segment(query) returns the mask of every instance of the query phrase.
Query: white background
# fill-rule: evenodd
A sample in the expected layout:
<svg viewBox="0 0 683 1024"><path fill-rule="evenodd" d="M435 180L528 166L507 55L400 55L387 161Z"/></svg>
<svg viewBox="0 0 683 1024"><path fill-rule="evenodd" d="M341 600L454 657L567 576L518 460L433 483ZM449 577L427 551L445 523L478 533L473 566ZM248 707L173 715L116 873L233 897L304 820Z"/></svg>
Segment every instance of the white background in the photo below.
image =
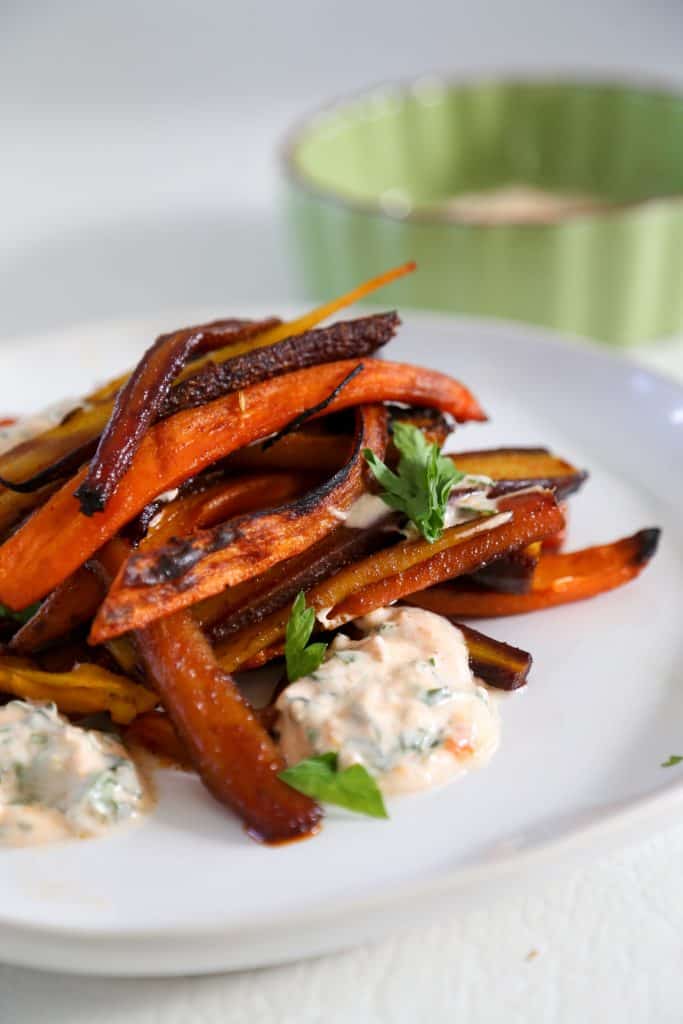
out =
<svg viewBox="0 0 683 1024"><path fill-rule="evenodd" d="M301 295L277 218L277 146L291 121L324 100L378 81L439 70L589 70L683 80L683 4L673 0L558 3L551 0L330 2L200 3L174 0L66 2L3 0L0 17L0 339L86 320L152 312L172 306L273 303ZM304 964L211 979L129 982L63 978L0 966L0 1024L104 1022L134 1024L384 1021L555 1022L680 1022L683 1018L683 828L673 829L631 851L517 893L501 903L396 937L378 946ZM658 353L659 364L683 371L683 356L670 348Z"/></svg>

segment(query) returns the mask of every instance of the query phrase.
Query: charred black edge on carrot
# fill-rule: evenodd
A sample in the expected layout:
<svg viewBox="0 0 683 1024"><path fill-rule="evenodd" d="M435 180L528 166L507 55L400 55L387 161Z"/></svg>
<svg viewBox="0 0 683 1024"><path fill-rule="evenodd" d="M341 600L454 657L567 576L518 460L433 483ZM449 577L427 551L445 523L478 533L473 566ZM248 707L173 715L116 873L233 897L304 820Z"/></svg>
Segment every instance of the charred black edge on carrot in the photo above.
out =
<svg viewBox="0 0 683 1024"><path fill-rule="evenodd" d="M99 437L89 439L42 470L23 481L12 481L0 475L0 485L13 492L23 494L33 493L47 485L64 479L76 472L84 463L91 459L97 450ZM266 330L280 323L280 319L275 316L259 321L252 321L232 318L214 321L200 327L184 328L182 333L187 335L203 331L202 340L210 338L224 342L235 333L250 328L254 330ZM66 424L82 408L77 406L64 417L60 425ZM201 355L203 350L200 340L190 356L195 357ZM172 336L168 334L161 337L166 339Z"/></svg>
<svg viewBox="0 0 683 1024"><path fill-rule="evenodd" d="M411 423L419 429L426 431L434 430L441 434L450 435L454 429L453 421L449 420L441 410L425 406L415 406L407 407L394 403L387 403L386 407L390 415L389 428L391 435L395 421L402 421L409 419Z"/></svg>
<svg viewBox="0 0 683 1024"><path fill-rule="evenodd" d="M474 674L494 688L508 691L520 688L526 684L533 661L531 654L502 641L496 640L446 615L452 624L462 631L469 653L470 666ZM477 646L500 653L500 661L484 656L477 656L475 652ZM507 664L502 664L503 659Z"/></svg>
<svg viewBox="0 0 683 1024"><path fill-rule="evenodd" d="M493 497L500 497L523 488L536 487L553 490L557 500L562 500L577 491L588 478L589 474L584 470L577 470L572 467L568 466L568 472L554 476L542 477L530 477L526 479L498 479L489 493ZM489 449L469 450L465 452L452 452L448 453L457 467L459 456L475 457L480 456L505 455L517 453L532 455L553 455L548 448L539 446L505 446Z"/></svg>
<svg viewBox="0 0 683 1024"><path fill-rule="evenodd" d="M222 641L242 629L259 622L264 618L286 606L300 590L307 591L332 573L338 571L348 564L366 557L392 542L399 527L400 516L387 508L387 516L366 530L353 530L342 526L301 554L274 566L272 570L280 570L280 576L267 591L261 592L206 628L206 632L213 644Z"/></svg>
<svg viewBox="0 0 683 1024"><path fill-rule="evenodd" d="M193 537L172 539L158 551L133 554L128 561L123 578L124 585L128 587L148 587L180 580L205 556L223 549L241 538L241 526L267 516L286 514L294 520L309 513L346 479L360 458L365 439L364 414L359 410L351 456L344 465L328 480L296 501L237 518L208 530L198 531ZM362 368L362 364L349 373L325 402L332 401L353 376Z"/></svg>
<svg viewBox="0 0 683 1024"><path fill-rule="evenodd" d="M393 337L400 322L397 314L393 312L350 322L341 322L328 328L308 332L236 357L221 364L212 364L176 388L177 394L169 394L173 381L198 345L206 348L206 330L161 337L146 354L117 398L112 415L102 436L88 475L76 492L83 514L90 515L103 510L121 478L129 467L145 431L157 418L202 405L230 393L290 371L354 356L370 354ZM155 358L160 361L159 374L153 388L141 393L142 379Z"/></svg>
<svg viewBox="0 0 683 1024"><path fill-rule="evenodd" d="M242 337L247 338L264 329L260 322L221 321L160 335L145 353L116 397L111 415L102 434L94 457L91 462L87 475L75 493L83 514L89 516L102 512L130 465L146 431L156 420L174 380L194 353L213 350Z"/></svg>
<svg viewBox="0 0 683 1024"><path fill-rule="evenodd" d="M453 426L441 411L424 407L402 407L387 403L386 407L389 418L388 431L391 437L395 421L408 422L422 430L428 432L442 445L453 429ZM211 466L201 474L186 481L179 488L179 496L200 490L208 486L219 477L233 471L229 457ZM162 502L154 501L149 504L129 523L121 529L135 547L146 534L149 524L163 506ZM349 422L353 424L353 410L345 410L335 415L346 418L351 414ZM348 434L350 444L352 435L351 431L343 431ZM387 462L391 462L390 455L387 451Z"/></svg>
<svg viewBox="0 0 683 1024"><path fill-rule="evenodd" d="M588 471L575 471L577 472L561 476L503 480L496 480L489 492L491 497L502 497L520 490L535 487L551 490L558 501L564 500L578 491L588 478Z"/></svg>
<svg viewBox="0 0 683 1024"><path fill-rule="evenodd" d="M657 550L662 532L660 528L653 527L640 530L633 536L636 543L637 550L634 559L634 564L639 565L647 564L654 556Z"/></svg>
<svg viewBox="0 0 683 1024"><path fill-rule="evenodd" d="M242 355L220 364L210 363L194 376L181 383L168 395L162 411L163 416L202 405L228 394L282 374L334 361L371 355L395 336L400 320L396 311L348 321L341 321L326 328L314 329Z"/></svg>
<svg viewBox="0 0 683 1024"><path fill-rule="evenodd" d="M390 513L388 509L387 517L373 531L352 531L362 535L362 543L350 541L347 553L344 534L351 532L342 526L332 535L339 539L331 544L329 537L290 561L291 587L283 583L276 584L276 596L271 593L259 595L252 601L206 628L213 643L221 642L240 629L260 621L266 616L285 606L290 598L300 590L306 591L331 571L337 571L349 563L372 553L396 539L392 535L399 529L401 517L398 513ZM497 580L497 572L505 572L508 558L520 562L520 577L528 564L532 571L538 559L529 556L525 548L492 561L481 573L483 578L488 572ZM541 485L545 481L510 480L508 493L528 488L529 484ZM508 588L517 592L529 588L521 578ZM486 584L486 578L478 579L478 574L465 577ZM411 410L401 410L408 419Z"/></svg>
<svg viewBox="0 0 683 1024"><path fill-rule="evenodd" d="M121 528L121 532L135 548L147 534L151 522L164 507L166 502L158 500L154 500L149 503L131 520ZM221 477L226 475L224 471L216 466L212 466L203 473L190 477L177 487L177 497L179 498L208 489L215 482Z"/></svg>

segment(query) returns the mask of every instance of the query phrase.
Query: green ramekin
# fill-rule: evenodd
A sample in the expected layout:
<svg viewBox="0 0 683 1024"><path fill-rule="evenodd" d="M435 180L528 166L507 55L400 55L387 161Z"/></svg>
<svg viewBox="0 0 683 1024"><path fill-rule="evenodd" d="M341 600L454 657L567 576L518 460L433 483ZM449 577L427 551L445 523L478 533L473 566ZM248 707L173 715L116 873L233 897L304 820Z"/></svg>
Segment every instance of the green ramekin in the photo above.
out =
<svg viewBox="0 0 683 1024"><path fill-rule="evenodd" d="M320 111L296 130L286 147L287 201L293 239L310 293L327 297L408 258L418 261L418 271L381 294L385 303L528 321L625 346L683 331L683 97L660 89L613 83L514 80L461 83L425 78L407 85L383 87ZM490 225L459 221L433 207L459 193L485 190L512 183L556 191L588 194L609 205L595 212L565 215L537 224Z"/></svg>

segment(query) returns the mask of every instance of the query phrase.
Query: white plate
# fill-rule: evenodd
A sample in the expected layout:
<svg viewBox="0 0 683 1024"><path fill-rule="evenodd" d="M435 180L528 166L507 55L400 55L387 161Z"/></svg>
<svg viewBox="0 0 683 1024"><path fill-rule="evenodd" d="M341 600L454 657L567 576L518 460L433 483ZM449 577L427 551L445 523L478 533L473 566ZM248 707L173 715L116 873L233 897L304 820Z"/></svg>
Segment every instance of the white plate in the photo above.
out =
<svg viewBox="0 0 683 1024"><path fill-rule="evenodd" d="M576 546L606 541L647 525L665 529L658 557L635 583L598 599L530 616L484 623L483 628L534 653L534 667L528 690L503 700L503 747L488 768L438 792L393 802L389 823L331 813L319 838L282 848L259 848L189 775L161 773L159 807L144 823L101 840L0 853L0 960L69 971L115 974L188 974L272 963L320 953L367 940L442 908L454 909L490 898L502 887L569 856L588 855L675 820L683 805L683 769L659 767L668 754L683 753L682 618L683 388L587 346L569 345L548 334L524 327L410 314L390 354L455 373L471 385L493 418L492 423L460 429L458 447L548 444L592 473L588 486L572 503L571 543ZM176 325L179 318L166 315L153 321L99 325L5 345L0 350L0 411L21 412L81 390L128 365L156 331Z"/></svg>

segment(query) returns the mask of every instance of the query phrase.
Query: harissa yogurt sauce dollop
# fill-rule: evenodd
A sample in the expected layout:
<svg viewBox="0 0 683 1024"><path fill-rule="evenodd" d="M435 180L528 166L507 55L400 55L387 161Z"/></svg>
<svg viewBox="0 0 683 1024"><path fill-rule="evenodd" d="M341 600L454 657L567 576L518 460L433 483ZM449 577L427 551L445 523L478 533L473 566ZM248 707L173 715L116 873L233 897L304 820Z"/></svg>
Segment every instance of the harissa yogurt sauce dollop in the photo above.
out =
<svg viewBox="0 0 683 1024"><path fill-rule="evenodd" d="M69 724L58 712L54 704L40 704L15 700L0 708L0 846L19 846L36 845L67 838L97 835L122 822L136 817L148 808L150 801L148 790L135 764L121 743L113 736Z"/></svg>
<svg viewBox="0 0 683 1024"><path fill-rule="evenodd" d="M336 637L317 671L289 685L277 699L278 729L283 752L290 765L317 754L336 751L340 770L356 763L364 766L387 794L411 792L442 784L489 760L499 745L500 721L496 701L473 676L463 633L442 617L419 608L389 607L374 612L354 623L365 635L357 642L341 634Z"/></svg>

